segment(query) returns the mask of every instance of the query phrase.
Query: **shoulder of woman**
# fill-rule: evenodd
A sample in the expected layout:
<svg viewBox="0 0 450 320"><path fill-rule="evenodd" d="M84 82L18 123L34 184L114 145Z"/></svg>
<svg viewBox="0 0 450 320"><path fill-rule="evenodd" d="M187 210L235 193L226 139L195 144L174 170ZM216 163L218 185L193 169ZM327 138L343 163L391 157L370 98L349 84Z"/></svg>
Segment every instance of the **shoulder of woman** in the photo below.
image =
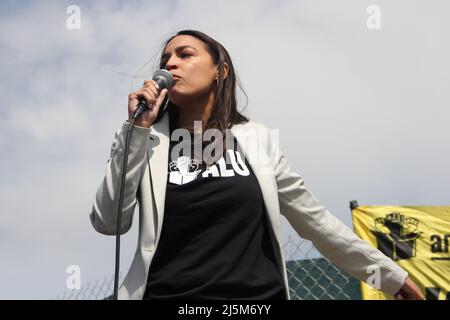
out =
<svg viewBox="0 0 450 320"><path fill-rule="evenodd" d="M247 138L251 139L252 143L259 142L263 143L268 149L275 148L279 145L279 140L278 142L279 137L278 130L270 128L265 124L253 121L248 121L248 122L240 124L233 126L234 134L238 134L238 132L242 133Z"/></svg>
<svg viewBox="0 0 450 320"><path fill-rule="evenodd" d="M234 127L241 129L252 129L267 130L271 130L268 126L262 123L257 122L252 120L250 120L244 123L234 125Z"/></svg>

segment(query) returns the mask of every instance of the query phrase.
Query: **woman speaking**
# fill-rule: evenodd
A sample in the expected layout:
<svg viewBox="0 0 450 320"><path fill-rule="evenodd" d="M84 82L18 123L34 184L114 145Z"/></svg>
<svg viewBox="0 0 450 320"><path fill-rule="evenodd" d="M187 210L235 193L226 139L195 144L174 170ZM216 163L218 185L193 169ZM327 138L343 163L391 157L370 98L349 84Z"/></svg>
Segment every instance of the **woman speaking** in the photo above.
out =
<svg viewBox="0 0 450 320"><path fill-rule="evenodd" d="M231 59L226 49L214 39L198 31L184 30L169 38L164 44L159 67L168 70L173 78L173 86L162 91L154 80L145 81L141 89L128 95L128 119L116 133L104 178L97 191L90 218L95 229L102 234L113 235L117 232L117 209L126 132L139 102L143 99L150 108L137 121L129 146L120 234L126 232L131 228L135 206L139 205L139 228L138 245L134 259L118 293L120 299L289 299L289 290L281 240L280 214L284 215L301 237L312 241L322 254L338 266L361 281L367 281L369 268L378 267L380 276L380 289L400 299L423 299L422 294L403 269L357 236L324 208L305 186L302 177L291 170L270 129L249 119L238 112L236 94L237 79ZM248 139L251 132L255 138Z"/></svg>

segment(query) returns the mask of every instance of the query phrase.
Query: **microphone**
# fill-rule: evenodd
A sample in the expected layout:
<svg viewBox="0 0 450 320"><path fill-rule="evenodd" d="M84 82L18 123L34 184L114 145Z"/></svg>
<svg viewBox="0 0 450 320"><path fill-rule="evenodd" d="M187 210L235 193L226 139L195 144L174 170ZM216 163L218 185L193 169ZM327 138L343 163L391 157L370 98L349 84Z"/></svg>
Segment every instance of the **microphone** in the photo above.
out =
<svg viewBox="0 0 450 320"><path fill-rule="evenodd" d="M159 85L158 94L165 88L169 89L172 87L173 83L173 78L170 72L165 69L160 69L156 71L155 72L152 79ZM140 100L134 113L133 114L132 119L137 120L145 111L149 110L149 108L146 103L145 100Z"/></svg>

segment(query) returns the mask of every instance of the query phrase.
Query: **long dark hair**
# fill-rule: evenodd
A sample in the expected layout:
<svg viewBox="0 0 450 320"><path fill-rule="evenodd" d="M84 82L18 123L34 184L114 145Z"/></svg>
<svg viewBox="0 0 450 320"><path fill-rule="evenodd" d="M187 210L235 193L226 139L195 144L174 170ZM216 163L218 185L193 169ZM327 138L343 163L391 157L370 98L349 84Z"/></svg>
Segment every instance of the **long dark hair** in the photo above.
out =
<svg viewBox="0 0 450 320"><path fill-rule="evenodd" d="M217 41L209 36L199 31L193 30L182 30L169 38L164 44L160 59L159 68L164 68L163 54L168 43L177 36L182 35L187 35L195 37L205 43L206 47L212 58L213 63L218 66L219 75L218 80L218 85L216 99L210 117L203 125L203 132L210 128L214 128L220 130L224 138L226 130L237 124L248 122L250 120L237 110L237 105L236 86L240 88L246 99L248 98L239 82L230 56L226 49ZM159 113L155 122L159 120L166 111L176 113L178 107L170 102L167 97L161 106ZM224 70L225 62L228 66L228 74L224 80Z"/></svg>

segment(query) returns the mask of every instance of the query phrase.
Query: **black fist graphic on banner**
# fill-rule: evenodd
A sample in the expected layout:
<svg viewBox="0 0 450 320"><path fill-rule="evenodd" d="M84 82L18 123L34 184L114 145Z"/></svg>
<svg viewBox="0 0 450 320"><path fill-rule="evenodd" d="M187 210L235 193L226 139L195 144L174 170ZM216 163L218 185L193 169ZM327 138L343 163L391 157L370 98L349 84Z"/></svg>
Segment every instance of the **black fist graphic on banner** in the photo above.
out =
<svg viewBox="0 0 450 320"><path fill-rule="evenodd" d="M415 257L416 253L416 241L422 233L417 231L419 222L416 218L407 218L398 212L392 212L394 213L387 214L385 218L375 218L375 229L370 231L376 236L378 249L395 261Z"/></svg>

